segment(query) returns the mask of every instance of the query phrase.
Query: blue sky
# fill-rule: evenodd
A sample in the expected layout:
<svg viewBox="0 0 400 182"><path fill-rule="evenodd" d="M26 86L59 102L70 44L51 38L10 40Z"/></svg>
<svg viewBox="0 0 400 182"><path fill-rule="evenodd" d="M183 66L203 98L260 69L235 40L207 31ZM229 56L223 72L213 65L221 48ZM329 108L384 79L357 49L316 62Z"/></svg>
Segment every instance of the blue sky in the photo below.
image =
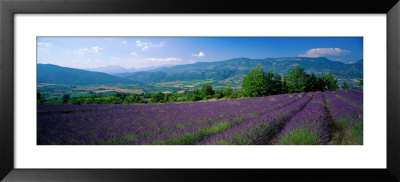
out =
<svg viewBox="0 0 400 182"><path fill-rule="evenodd" d="M221 61L234 58L243 57L259 59L283 57L326 57L331 60L349 63L363 59L363 37L37 37L37 59L38 63L46 63L75 68L96 68L111 65L118 65L127 68L142 68L156 66L168 65L191 64L197 62L204 62Z"/></svg>

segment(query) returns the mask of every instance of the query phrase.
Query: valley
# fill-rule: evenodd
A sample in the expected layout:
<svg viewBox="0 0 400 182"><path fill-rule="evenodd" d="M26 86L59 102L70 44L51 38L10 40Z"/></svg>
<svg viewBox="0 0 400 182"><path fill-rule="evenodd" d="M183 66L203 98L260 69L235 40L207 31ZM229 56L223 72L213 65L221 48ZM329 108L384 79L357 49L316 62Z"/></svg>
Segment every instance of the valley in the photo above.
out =
<svg viewBox="0 0 400 182"><path fill-rule="evenodd" d="M59 98L64 94L71 94L72 98L95 93L98 94L132 93L154 93L158 92L171 93L177 93L187 91L200 89L203 83L210 82L215 90L222 90L228 86L236 90L240 89L243 79L248 72L259 65L267 72L272 69L274 73L282 75L286 74L293 66L301 66L308 73L318 76L332 73L337 80L339 85L345 82L352 88L357 88L358 84L363 76L363 59L351 64L345 64L341 62L333 61L323 57L314 58L298 57L287 57L285 58L272 58L260 59L238 58L223 61L211 62L199 62L192 64L181 65L157 68L150 70L133 72L109 74L105 73L64 67L48 64L38 64L38 83L37 88L39 92L44 93L45 97L50 100Z"/></svg>

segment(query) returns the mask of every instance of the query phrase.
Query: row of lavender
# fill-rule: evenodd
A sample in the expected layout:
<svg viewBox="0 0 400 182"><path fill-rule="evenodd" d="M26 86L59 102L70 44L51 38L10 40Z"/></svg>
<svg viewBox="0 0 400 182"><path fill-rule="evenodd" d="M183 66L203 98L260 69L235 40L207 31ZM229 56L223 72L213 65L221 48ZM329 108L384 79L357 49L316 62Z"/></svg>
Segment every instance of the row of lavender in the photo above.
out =
<svg viewBox="0 0 400 182"><path fill-rule="evenodd" d="M331 91L325 92L326 99L328 104L329 111L335 124L335 128L334 129L338 131L335 136L332 136L331 144L363 144L363 112L362 108L363 100L362 91L358 90L346 90L344 91Z"/></svg>
<svg viewBox="0 0 400 182"><path fill-rule="evenodd" d="M207 123L218 120L223 118L227 118L241 114L252 113L251 111L263 108L273 103L279 103L284 98L292 100L288 95L278 95L264 98L258 98L212 102L186 103L176 104L172 103L164 104L138 105L121 105L122 107L107 105L103 108L99 108L98 105L77 105L71 109L71 105L67 106L71 112L67 113L63 112L43 112L43 110L38 110L38 143L71 144L130 144L143 143L141 140L149 141L149 137L156 135L180 130L203 123ZM60 111L65 111L65 106L59 104ZM39 106L42 108L47 106Z"/></svg>
<svg viewBox="0 0 400 182"><path fill-rule="evenodd" d="M68 144L72 145L93 144L164 144L231 144L235 145L242 144L326 144L332 140L332 122L341 123L343 129L348 129L362 123L362 91L355 90L344 92L326 92L286 94L257 98L208 102L186 103L177 103L134 105L38 105L37 144ZM336 137L337 142L332 144L343 144L343 137ZM345 111L340 110L341 105L352 108ZM360 144L358 139L347 143L352 144ZM360 98L361 94L361 110L357 105ZM348 119L344 123L343 118ZM362 142L362 130L361 132L361 144Z"/></svg>
<svg viewBox="0 0 400 182"><path fill-rule="evenodd" d="M323 96L323 92L317 92L314 96L310 103L301 111L291 118L291 119L285 127L283 131L279 134L278 139L279 144L326 144L329 140L329 133L330 135L329 126L329 116L326 110Z"/></svg>
<svg viewBox="0 0 400 182"><path fill-rule="evenodd" d="M337 91L316 92L312 100L303 110L292 117L280 134L277 135L276 140L276 144L297 144L295 145L306 144L308 145L313 144L354 144L358 145L363 144L363 113L362 109L363 99L362 90L339 90Z"/></svg>

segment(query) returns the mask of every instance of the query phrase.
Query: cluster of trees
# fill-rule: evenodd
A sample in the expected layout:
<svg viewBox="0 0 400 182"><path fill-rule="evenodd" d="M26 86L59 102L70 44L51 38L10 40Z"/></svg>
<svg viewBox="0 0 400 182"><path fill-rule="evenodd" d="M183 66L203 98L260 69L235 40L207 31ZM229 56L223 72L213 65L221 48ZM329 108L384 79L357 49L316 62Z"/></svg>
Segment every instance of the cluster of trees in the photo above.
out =
<svg viewBox="0 0 400 182"><path fill-rule="evenodd" d="M298 66L294 67L287 74L282 76L273 72L272 68L267 74L259 65L257 68L253 68L245 77L242 83L242 90L234 90L230 85L223 90L214 90L210 82L203 84L200 90L185 91L182 93L164 93L160 92L156 93L143 93L139 94L119 93L109 96L105 96L97 95L91 91L91 96L75 98L71 98L69 94L64 94L60 100L50 101L46 101L40 93L37 94L38 103L76 104L121 104L144 103L186 102L192 102L211 99L213 98L218 99L226 98L227 99L247 97L258 97L285 93L304 92L317 91L334 90L339 89L337 81L331 73L321 76L306 73L304 69ZM341 87L343 89L349 89L349 86L345 81ZM362 78L359 84L360 88L364 87Z"/></svg>
<svg viewBox="0 0 400 182"><path fill-rule="evenodd" d="M46 100L44 99L42 94L38 92L38 103L43 104L78 104L76 105L85 104L122 104L143 103L147 103L147 102L144 98L143 94L141 95L135 94L117 93L111 96L107 96L95 95L95 94L85 97L78 97L73 98L68 94L64 94L60 99L50 100Z"/></svg>
<svg viewBox="0 0 400 182"><path fill-rule="evenodd" d="M313 74L308 74L304 69L299 66L293 68L285 75L283 77L276 73L273 73L272 68L267 74L259 65L257 68L253 68L244 79L242 85L243 92L244 96L249 97L255 97L271 95L284 93L305 92L316 91L335 90L339 89L337 81L331 73L321 76L317 76ZM349 89L349 87L345 81L341 89Z"/></svg>
<svg viewBox="0 0 400 182"><path fill-rule="evenodd" d="M135 94L121 93L117 93L111 96L99 96L93 95L89 97L83 98L79 98L71 99L72 104L124 104L143 103L147 103L147 102L144 98L143 94Z"/></svg>
<svg viewBox="0 0 400 182"><path fill-rule="evenodd" d="M156 93L143 93L139 94L121 93L117 93L108 96L95 94L96 93L91 92L89 96L73 97L69 94L64 94L59 98L51 100L45 100L43 95L38 91L38 103L43 104L78 104L76 105L85 104L123 104L146 103L154 103L177 102L192 102L214 98L219 99L224 98L239 98L243 96L240 91L234 91L232 87L228 87L223 90L214 91L212 87L210 82L203 84L202 88L199 90L186 91L182 93L164 93L160 92Z"/></svg>
<svg viewBox="0 0 400 182"><path fill-rule="evenodd" d="M159 92L160 93L151 94L151 98L150 102L154 103L175 102L194 102L202 100L206 100L214 98L216 99L227 98L229 99L234 98L240 98L243 96L241 92L242 91L236 90L238 91L234 91L232 87L229 86L223 90L216 90L218 91L213 90L212 86L210 82L203 84L201 90L186 91L182 93L172 93L166 94Z"/></svg>
<svg viewBox="0 0 400 182"><path fill-rule="evenodd" d="M39 92L37 92L37 102L41 104L42 104L46 101L43 95Z"/></svg>

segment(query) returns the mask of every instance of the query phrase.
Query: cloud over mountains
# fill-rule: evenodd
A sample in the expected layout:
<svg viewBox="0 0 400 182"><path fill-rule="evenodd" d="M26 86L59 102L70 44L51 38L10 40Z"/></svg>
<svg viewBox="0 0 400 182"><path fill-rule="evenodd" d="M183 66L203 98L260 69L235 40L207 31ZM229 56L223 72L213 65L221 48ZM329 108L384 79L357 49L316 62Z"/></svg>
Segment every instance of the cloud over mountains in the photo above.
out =
<svg viewBox="0 0 400 182"><path fill-rule="evenodd" d="M334 56L342 56L347 55L351 53L352 52L348 50L344 50L339 48L314 48L309 50L304 54L300 54L299 57L317 57Z"/></svg>

